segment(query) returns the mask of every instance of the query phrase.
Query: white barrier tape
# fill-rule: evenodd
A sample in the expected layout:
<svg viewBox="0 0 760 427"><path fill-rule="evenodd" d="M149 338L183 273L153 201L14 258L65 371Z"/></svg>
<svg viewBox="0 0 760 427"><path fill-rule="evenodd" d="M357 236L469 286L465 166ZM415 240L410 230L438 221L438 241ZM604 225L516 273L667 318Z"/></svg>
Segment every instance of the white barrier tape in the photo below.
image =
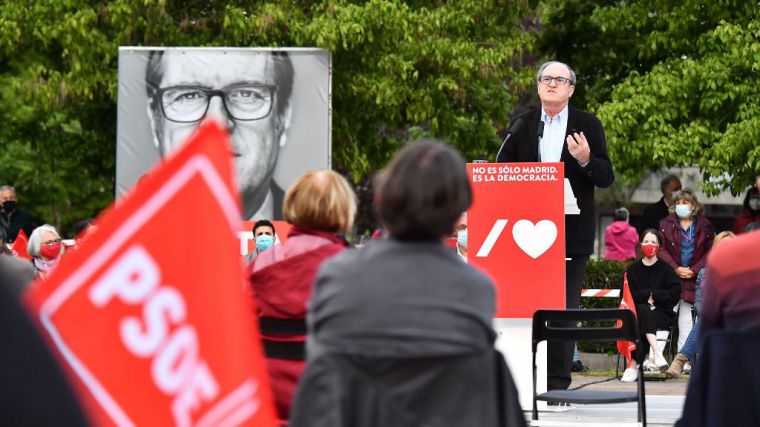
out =
<svg viewBox="0 0 760 427"><path fill-rule="evenodd" d="M582 289L581 297L599 297L620 298L620 289Z"/></svg>

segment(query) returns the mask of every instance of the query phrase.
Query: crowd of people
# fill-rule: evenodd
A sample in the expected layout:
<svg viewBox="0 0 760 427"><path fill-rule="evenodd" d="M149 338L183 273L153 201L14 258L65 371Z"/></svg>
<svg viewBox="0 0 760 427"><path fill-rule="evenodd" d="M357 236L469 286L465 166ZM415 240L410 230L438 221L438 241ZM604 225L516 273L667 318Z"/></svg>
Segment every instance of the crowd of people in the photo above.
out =
<svg viewBox="0 0 760 427"><path fill-rule="evenodd" d="M344 177L330 169L303 173L284 194L282 214L291 227L281 244L273 222L260 218L252 228L256 248L247 258L245 293L253 302L252 320L258 323L277 415L282 423L297 426L485 425L525 425L513 383L503 358L494 347L495 288L489 276L467 264L467 211L473 200L463 156L441 141L425 140L406 145L376 177L374 184L374 205L382 227L362 248L352 248L344 237L352 228L357 209L357 197ZM710 329L748 330L758 327L760 301L756 298L760 265L756 255L737 270L737 247L751 254L760 244L760 233L737 237L735 244L723 243L729 238L758 228L760 217L760 179L747 193L733 232L716 233L693 191L682 189L678 177L670 176L661 182L662 199L647 208L636 232L626 208L616 209L614 222L606 231L606 258L628 263L626 277L637 310L641 347L636 350L621 380L636 381L638 364L676 378L698 357L699 339ZM610 186L614 180L601 125L595 116L567 105L575 86L575 75L568 65L552 61L541 66L536 79L542 107L522 116L532 125L518 126L500 161L563 161L582 214L567 216L566 307L577 308L586 265L594 247L594 188ZM57 229L19 209L14 188L0 186L0 258L14 258L11 245L23 231L29 238L25 248L32 261L13 265L16 298L32 277L43 277L58 265L67 250ZM573 346L548 343L547 380L549 389L569 388ZM678 354L669 366L658 344L657 330L671 330L674 323L678 324ZM700 314L701 321L693 329L693 313ZM720 241L719 255L710 255ZM91 223L83 222L79 237Z"/></svg>
<svg viewBox="0 0 760 427"><path fill-rule="evenodd" d="M615 211L614 221L605 230L605 259L628 263L626 276L637 312L642 345L634 354L622 378L624 382L636 381L638 374L636 368L642 362L646 370L664 372L668 378L677 378L690 371L697 354L702 296L706 285L708 255L717 243L754 230L760 226L760 179L746 192L741 213L735 218L733 232L726 230L716 234L713 225L704 215L702 206L693 191L682 188L679 178L670 174L661 181L662 199L646 207L639 221L640 234L635 241L636 230L629 224L628 209L620 208ZM662 354L663 341L657 338L658 331L669 334L677 330L677 352L669 366Z"/></svg>

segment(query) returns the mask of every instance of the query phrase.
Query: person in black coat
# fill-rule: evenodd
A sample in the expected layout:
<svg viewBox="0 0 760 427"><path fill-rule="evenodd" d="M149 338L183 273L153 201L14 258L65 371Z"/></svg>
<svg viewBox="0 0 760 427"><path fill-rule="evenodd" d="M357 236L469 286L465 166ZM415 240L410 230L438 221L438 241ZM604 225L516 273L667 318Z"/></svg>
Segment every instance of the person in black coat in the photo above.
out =
<svg viewBox="0 0 760 427"><path fill-rule="evenodd" d="M640 242L640 247L643 257L630 265L626 270L626 276L632 297L636 306L636 311L639 328L641 346L634 351L632 360L622 377L622 381L631 382L636 380L638 372L636 363L643 363L651 348L654 356L651 362L658 370L665 371L669 365L662 355L657 342L656 334L657 330L670 330L674 320L674 313L673 309L680 299L681 283L670 265L658 259L657 255L662 244L659 234L656 229L648 229L643 232Z"/></svg>
<svg viewBox="0 0 760 427"><path fill-rule="evenodd" d="M682 186L678 177L674 175L668 175L660 182L660 188L663 195L659 200L647 206L639 221L637 229L640 235L645 230L650 228L657 229L661 220L665 218L670 214L669 210L673 203L673 195L681 190Z"/></svg>
<svg viewBox="0 0 760 427"><path fill-rule="evenodd" d="M563 162L565 176L569 181L580 210L579 215L567 215L565 219L566 255L570 260L566 262L566 308L575 308L579 307L581 290L587 262L594 249L595 228L594 199L595 187L605 188L613 185L614 177L601 122L592 114L570 106L569 101L574 91L576 80L575 72L566 64L552 60L542 65L537 74L538 95L541 100L541 108L532 110L515 118L511 129L512 135L497 155L497 162ZM571 382L570 373L572 359L573 343L548 342L547 368L548 389L567 389ZM543 130L539 139L539 128Z"/></svg>

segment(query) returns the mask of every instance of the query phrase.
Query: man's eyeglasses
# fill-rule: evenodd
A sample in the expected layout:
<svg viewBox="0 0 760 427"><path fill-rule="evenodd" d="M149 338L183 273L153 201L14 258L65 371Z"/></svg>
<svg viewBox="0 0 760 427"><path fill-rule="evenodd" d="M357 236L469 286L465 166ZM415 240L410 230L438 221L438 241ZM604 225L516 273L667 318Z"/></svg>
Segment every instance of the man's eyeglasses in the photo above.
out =
<svg viewBox="0 0 760 427"><path fill-rule="evenodd" d="M174 122L187 123L197 122L204 118L207 113L211 98L215 96L221 97L227 114L234 120L249 121L262 119L270 114L277 86L251 83L236 84L218 91L198 86L174 86L158 89L153 98L160 102L162 112L167 119Z"/></svg>
<svg viewBox="0 0 760 427"><path fill-rule="evenodd" d="M541 76L539 80L539 81L545 85L550 85L554 80L558 86L564 86L570 83L570 79L562 77L545 76Z"/></svg>
<svg viewBox="0 0 760 427"><path fill-rule="evenodd" d="M45 245L51 245L58 244L62 242L62 239L58 238L59 239L49 240L42 242Z"/></svg>

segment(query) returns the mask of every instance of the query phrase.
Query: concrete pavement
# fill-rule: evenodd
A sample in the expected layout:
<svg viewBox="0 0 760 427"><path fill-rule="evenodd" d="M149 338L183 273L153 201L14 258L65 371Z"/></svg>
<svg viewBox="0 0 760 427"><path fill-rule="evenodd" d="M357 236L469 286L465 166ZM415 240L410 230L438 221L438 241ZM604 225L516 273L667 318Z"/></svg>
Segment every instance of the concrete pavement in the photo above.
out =
<svg viewBox="0 0 760 427"><path fill-rule="evenodd" d="M637 410L636 402L623 404L593 405L574 405L568 410L557 410L543 411L539 413L539 420L545 425L609 426L624 425L631 425L636 422ZM672 426L680 418L688 383L688 375L676 380L664 380L662 374L653 374L651 379L645 382L647 416L648 426L658 427L663 426ZM607 380L610 376L600 376L584 374L573 374L573 381L570 388L581 388L585 390L625 391L633 390L637 387L637 383L623 383L616 379ZM529 421L531 416L530 411L526 411L526 417Z"/></svg>

